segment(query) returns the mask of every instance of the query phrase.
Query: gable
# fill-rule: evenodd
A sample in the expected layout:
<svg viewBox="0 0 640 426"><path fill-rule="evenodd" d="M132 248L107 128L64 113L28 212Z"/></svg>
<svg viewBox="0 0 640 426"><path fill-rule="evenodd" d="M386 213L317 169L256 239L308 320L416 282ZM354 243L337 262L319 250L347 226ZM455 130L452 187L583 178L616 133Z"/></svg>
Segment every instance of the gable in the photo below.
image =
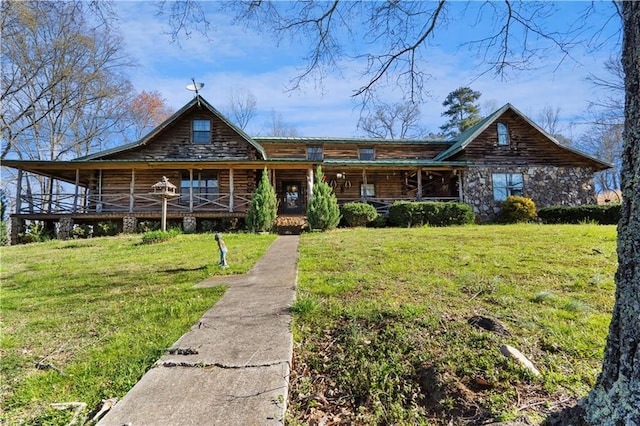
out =
<svg viewBox="0 0 640 426"><path fill-rule="evenodd" d="M196 160L210 161L223 160L257 160L266 158L264 149L241 130L235 126L201 97L197 97L139 141L77 159L76 161L93 160L129 160L138 161L187 160L191 161ZM194 132L194 119L201 123L207 123L208 138L205 132ZM198 135L205 135L206 143L198 142Z"/></svg>
<svg viewBox="0 0 640 426"><path fill-rule="evenodd" d="M538 126L510 105L508 104L475 126L459 136L455 145L438 156L437 159L443 159L465 161L476 164L487 165L546 165L560 167L584 167L602 170L610 167L610 165L571 148L562 145ZM501 124L506 131L508 142L503 144L499 142L498 128Z"/></svg>

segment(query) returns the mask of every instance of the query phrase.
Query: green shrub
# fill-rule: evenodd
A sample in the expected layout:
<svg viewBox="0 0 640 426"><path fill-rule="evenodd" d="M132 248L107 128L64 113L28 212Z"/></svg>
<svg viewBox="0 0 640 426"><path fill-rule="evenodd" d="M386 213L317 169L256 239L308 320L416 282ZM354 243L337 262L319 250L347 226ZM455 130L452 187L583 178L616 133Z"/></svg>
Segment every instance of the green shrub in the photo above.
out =
<svg viewBox="0 0 640 426"><path fill-rule="evenodd" d="M547 207L539 209L537 213L539 218L545 223L550 224L574 224L587 223L591 222L606 225L618 224L621 216L621 204L611 204L609 205L601 205L565 206L557 206Z"/></svg>
<svg viewBox="0 0 640 426"><path fill-rule="evenodd" d="M505 223L518 223L534 221L537 217L535 202L530 198L518 196L510 196L500 204L501 209L498 218L499 221Z"/></svg>
<svg viewBox="0 0 640 426"><path fill-rule="evenodd" d="M389 209L388 221L391 226L400 227L410 227L422 224L422 214L420 205L416 202L396 201Z"/></svg>
<svg viewBox="0 0 640 426"><path fill-rule="evenodd" d="M422 218L422 223L432 226L443 226L460 225L474 223L475 219L475 214L471 206L467 204L454 202L425 202L420 203Z"/></svg>
<svg viewBox="0 0 640 426"><path fill-rule="evenodd" d="M71 232L72 239L73 238L78 239L84 239L89 238L92 234L92 228L90 225L84 224L79 224L74 226Z"/></svg>
<svg viewBox="0 0 640 426"><path fill-rule="evenodd" d="M149 231L143 234L142 241L143 244L148 244L157 243L169 240L181 234L180 230L176 228L172 228L171 230L165 231L158 230L154 231Z"/></svg>
<svg viewBox="0 0 640 426"><path fill-rule="evenodd" d="M121 232L122 228L121 227L121 223L114 221L107 221L105 222L100 222L95 225L93 231L94 236L98 237L107 236L114 236Z"/></svg>
<svg viewBox="0 0 640 426"><path fill-rule="evenodd" d="M313 189L313 196L307 208L307 219L310 229L315 230L320 230L324 231L335 228L339 223L341 218L340 211L336 196L331 188L323 179L322 169L319 165L316 170L315 183Z"/></svg>
<svg viewBox="0 0 640 426"><path fill-rule="evenodd" d="M426 224L433 226L441 226L460 225L474 223L475 219L475 214L471 206L463 203L453 202L396 202L390 207L388 220L391 226L411 227Z"/></svg>
<svg viewBox="0 0 640 426"><path fill-rule="evenodd" d="M250 232L270 232L274 226L277 215L277 197L274 189L269 180L267 170L265 167L260 181L252 197L252 201L246 216L246 223Z"/></svg>
<svg viewBox="0 0 640 426"><path fill-rule="evenodd" d="M349 227L359 227L366 226L375 219L378 215L376 208L370 204L359 202L351 202L343 205L341 210L343 219Z"/></svg>
<svg viewBox="0 0 640 426"><path fill-rule="evenodd" d="M8 231L7 222L1 219L0 224L0 246L4 246L8 244Z"/></svg>
<svg viewBox="0 0 640 426"><path fill-rule="evenodd" d="M383 214L377 214L376 218L367 225L368 227L375 228L383 228L387 226L387 216Z"/></svg>
<svg viewBox="0 0 640 426"><path fill-rule="evenodd" d="M157 231L161 229L161 222L159 221L148 220L146 221L139 221L137 224L137 232L140 233L144 233L153 231Z"/></svg>
<svg viewBox="0 0 640 426"><path fill-rule="evenodd" d="M45 226L45 222L35 221L30 223L26 227L25 232L18 235L18 239L20 243L27 243L42 242L50 240L55 238L55 230Z"/></svg>

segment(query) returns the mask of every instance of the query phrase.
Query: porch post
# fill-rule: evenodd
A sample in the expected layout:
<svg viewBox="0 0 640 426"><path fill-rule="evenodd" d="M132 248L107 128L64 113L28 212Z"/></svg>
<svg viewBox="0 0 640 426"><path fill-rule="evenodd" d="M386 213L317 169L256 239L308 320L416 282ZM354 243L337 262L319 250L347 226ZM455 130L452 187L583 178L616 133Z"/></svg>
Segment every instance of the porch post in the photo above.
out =
<svg viewBox="0 0 640 426"><path fill-rule="evenodd" d="M73 210L72 210L75 214L77 211L77 207L79 192L79 187L80 173L79 169L76 169L75 184L75 191L74 195Z"/></svg>
<svg viewBox="0 0 640 426"><path fill-rule="evenodd" d="M312 167L307 170L307 202L310 202L313 196L314 175L314 172Z"/></svg>
<svg viewBox="0 0 640 426"><path fill-rule="evenodd" d="M193 196L193 169L189 169L189 213L193 212L194 203Z"/></svg>
<svg viewBox="0 0 640 426"><path fill-rule="evenodd" d="M16 191L15 213L18 214L21 212L21 206L22 178L22 169L18 169Z"/></svg>
<svg viewBox="0 0 640 426"><path fill-rule="evenodd" d="M360 190L361 194L361 198L362 202L367 202L366 190L368 182L367 183L367 178L366 169L363 169L362 171L363 185ZM365 190L364 192L362 189L363 187Z"/></svg>
<svg viewBox="0 0 640 426"><path fill-rule="evenodd" d="M459 198L459 202L463 202L463 173L460 169L460 171L458 171L458 182Z"/></svg>
<svg viewBox="0 0 640 426"><path fill-rule="evenodd" d="M418 167L417 172L417 201L421 201L422 199L423 186L422 185L422 169Z"/></svg>
<svg viewBox="0 0 640 426"><path fill-rule="evenodd" d="M131 172L130 193L130 199L129 212L132 213L134 209L134 199L135 189L134 191L135 185L135 169L132 169Z"/></svg>
<svg viewBox="0 0 640 426"><path fill-rule="evenodd" d="M102 182L103 184L103 171L101 168L98 172L98 198L96 207L96 211L97 213L101 213L103 209L102 201L103 193Z"/></svg>
<svg viewBox="0 0 640 426"><path fill-rule="evenodd" d="M229 212L233 212L234 210L234 170L230 168L229 171L229 189L230 193L229 202Z"/></svg>

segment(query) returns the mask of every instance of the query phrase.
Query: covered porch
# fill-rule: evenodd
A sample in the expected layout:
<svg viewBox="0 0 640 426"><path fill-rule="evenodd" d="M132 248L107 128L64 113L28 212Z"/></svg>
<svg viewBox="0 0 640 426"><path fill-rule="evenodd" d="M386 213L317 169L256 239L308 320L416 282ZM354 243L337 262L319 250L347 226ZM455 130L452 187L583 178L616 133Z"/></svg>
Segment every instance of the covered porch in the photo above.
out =
<svg viewBox="0 0 640 426"><path fill-rule="evenodd" d="M180 163L168 168L166 163L154 165L149 163L128 165L127 170L112 163L100 169L86 163L69 162L65 164L57 163L52 171L50 163L17 168L15 208L12 218L11 234L14 242L27 221L43 221L62 230L61 236L66 237L75 224L89 224L101 221L121 221L123 232L135 232L139 220L160 220L163 201L151 193L152 185L165 176L178 187L178 195L167 200L167 219L181 222L184 230L194 230L198 221L226 218L243 219L251 203L252 194L264 171L255 164ZM450 167L400 167L377 163L373 165L337 163L325 160L323 166L323 180L333 189L340 205L351 202L364 202L375 206L379 213L386 214L395 201L463 201L462 179L463 169ZM267 172L278 197L278 215L283 216L304 216L313 192L316 164L268 164Z"/></svg>

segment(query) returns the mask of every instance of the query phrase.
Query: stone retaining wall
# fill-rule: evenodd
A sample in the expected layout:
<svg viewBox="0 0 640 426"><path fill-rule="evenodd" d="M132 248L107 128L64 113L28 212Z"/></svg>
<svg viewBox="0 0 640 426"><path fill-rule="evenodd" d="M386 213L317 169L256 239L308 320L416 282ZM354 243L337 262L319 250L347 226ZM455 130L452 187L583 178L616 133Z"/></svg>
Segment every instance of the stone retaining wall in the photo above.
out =
<svg viewBox="0 0 640 426"><path fill-rule="evenodd" d="M537 208L558 205L567 205L571 206L597 203L593 180L593 171L587 168L538 166L534 167L528 167L469 167L465 172L463 177L464 201L472 206L477 216L480 221L490 221L495 219L500 210L499 202L494 201L493 194L492 173L523 173L523 196L530 198L535 202Z"/></svg>

